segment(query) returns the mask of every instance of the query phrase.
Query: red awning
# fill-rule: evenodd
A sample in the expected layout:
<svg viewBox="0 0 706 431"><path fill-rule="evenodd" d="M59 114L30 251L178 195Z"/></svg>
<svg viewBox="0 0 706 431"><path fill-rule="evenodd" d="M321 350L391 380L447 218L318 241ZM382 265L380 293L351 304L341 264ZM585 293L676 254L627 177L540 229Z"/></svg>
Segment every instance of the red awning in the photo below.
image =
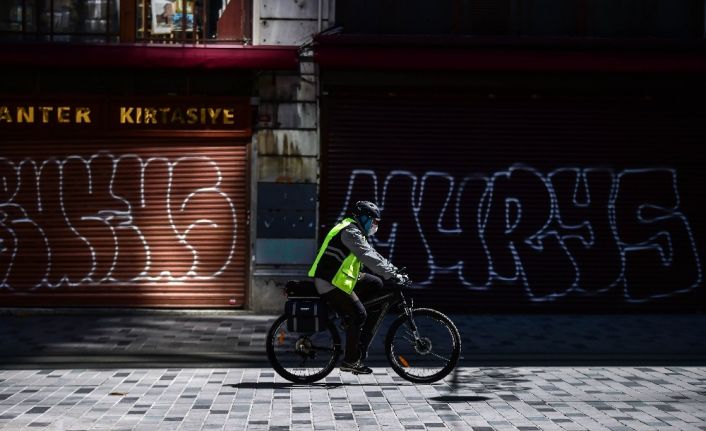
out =
<svg viewBox="0 0 706 431"><path fill-rule="evenodd" d="M322 67L332 69L409 71L432 71L436 70L467 71L597 72L706 72L706 52L703 45L686 48L681 44L636 41L536 40L445 37L328 35L316 37L314 59Z"/></svg>
<svg viewBox="0 0 706 431"><path fill-rule="evenodd" d="M174 46L133 44L99 45L26 44L7 44L0 46L2 53L0 57L0 65L40 67L95 67L118 68L165 68L190 69L298 69L298 48L294 46L253 46L231 45Z"/></svg>

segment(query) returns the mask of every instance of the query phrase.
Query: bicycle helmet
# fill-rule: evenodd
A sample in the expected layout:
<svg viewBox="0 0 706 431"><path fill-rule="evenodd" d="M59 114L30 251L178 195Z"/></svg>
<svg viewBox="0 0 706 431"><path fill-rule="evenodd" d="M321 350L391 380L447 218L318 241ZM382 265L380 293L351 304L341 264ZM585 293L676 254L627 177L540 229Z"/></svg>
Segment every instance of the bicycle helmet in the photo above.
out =
<svg viewBox="0 0 706 431"><path fill-rule="evenodd" d="M381 217L381 213L377 205L369 201L358 201L355 205L352 211L352 214L356 220L364 230L367 235L373 235L377 230L378 223Z"/></svg>

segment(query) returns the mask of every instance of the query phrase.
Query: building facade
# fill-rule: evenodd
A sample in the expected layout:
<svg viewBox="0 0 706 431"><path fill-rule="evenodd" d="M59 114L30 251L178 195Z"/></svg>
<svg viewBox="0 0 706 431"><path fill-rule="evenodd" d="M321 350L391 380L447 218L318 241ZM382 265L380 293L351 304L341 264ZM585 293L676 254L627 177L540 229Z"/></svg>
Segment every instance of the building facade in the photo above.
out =
<svg viewBox="0 0 706 431"><path fill-rule="evenodd" d="M3 28L3 72L0 86L1 170L0 302L5 306L252 308L250 287L252 271L251 201L256 167L253 146L257 139L258 97L261 74L283 71L299 72L298 46L288 42L252 44L252 5L234 2L218 6L216 22L208 22L213 3L151 2L56 2L39 5L28 2L13 4L7 18L16 22ZM160 22L159 10L172 11L168 21Z"/></svg>
<svg viewBox="0 0 706 431"><path fill-rule="evenodd" d="M0 190L0 299L5 306L97 306L233 308L267 312L282 309L281 287L288 279L304 277L322 236L359 199L375 200L383 209L383 224L372 241L382 253L411 272L420 301L454 311L701 311L704 303L704 176L699 148L706 135L703 1L674 2L621 0L454 2L442 5L417 2L286 1L174 2L141 1L55 2L3 2L0 19L3 47L0 113L2 186Z"/></svg>

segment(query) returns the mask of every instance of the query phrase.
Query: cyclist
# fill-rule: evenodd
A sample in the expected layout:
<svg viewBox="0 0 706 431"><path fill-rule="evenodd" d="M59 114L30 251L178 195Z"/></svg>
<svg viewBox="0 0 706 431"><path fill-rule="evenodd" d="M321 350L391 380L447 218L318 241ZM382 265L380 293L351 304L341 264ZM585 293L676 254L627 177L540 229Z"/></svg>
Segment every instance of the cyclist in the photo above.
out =
<svg viewBox="0 0 706 431"><path fill-rule="evenodd" d="M380 220L380 210L374 203L367 201L360 201L355 204L350 217L346 218L333 227L326 236L308 275L313 277L317 291L343 318L346 334L345 354L340 370L357 374L369 374L373 371L363 364L370 341L371 333L383 309L368 312L361 301L384 293L382 277L386 280L393 279L400 283L407 282L407 276L381 255L372 246L367 239L377 231ZM361 272L362 265L376 275Z"/></svg>

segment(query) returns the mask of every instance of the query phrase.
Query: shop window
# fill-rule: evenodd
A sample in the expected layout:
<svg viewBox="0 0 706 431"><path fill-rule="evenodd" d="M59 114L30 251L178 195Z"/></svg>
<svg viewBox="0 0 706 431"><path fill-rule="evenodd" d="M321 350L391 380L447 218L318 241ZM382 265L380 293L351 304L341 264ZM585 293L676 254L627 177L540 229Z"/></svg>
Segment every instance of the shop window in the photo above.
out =
<svg viewBox="0 0 706 431"><path fill-rule="evenodd" d="M0 36L4 39L37 41L98 43L116 41L119 31L119 0L0 0Z"/></svg>
<svg viewBox="0 0 706 431"><path fill-rule="evenodd" d="M197 43L222 42L243 43L248 41L245 35L246 10L244 0L137 0L137 19L136 40L143 41L169 43Z"/></svg>
<svg viewBox="0 0 706 431"><path fill-rule="evenodd" d="M94 43L127 42L172 43L197 43L216 42L247 43L246 34L250 34L249 3L245 0L0 0L0 40ZM125 17L134 17L134 20L120 20L121 14Z"/></svg>
<svg viewBox="0 0 706 431"><path fill-rule="evenodd" d="M192 0L137 0L137 40L142 41L181 42L189 41L196 42L202 41L203 37L204 23L202 2L197 3Z"/></svg>

